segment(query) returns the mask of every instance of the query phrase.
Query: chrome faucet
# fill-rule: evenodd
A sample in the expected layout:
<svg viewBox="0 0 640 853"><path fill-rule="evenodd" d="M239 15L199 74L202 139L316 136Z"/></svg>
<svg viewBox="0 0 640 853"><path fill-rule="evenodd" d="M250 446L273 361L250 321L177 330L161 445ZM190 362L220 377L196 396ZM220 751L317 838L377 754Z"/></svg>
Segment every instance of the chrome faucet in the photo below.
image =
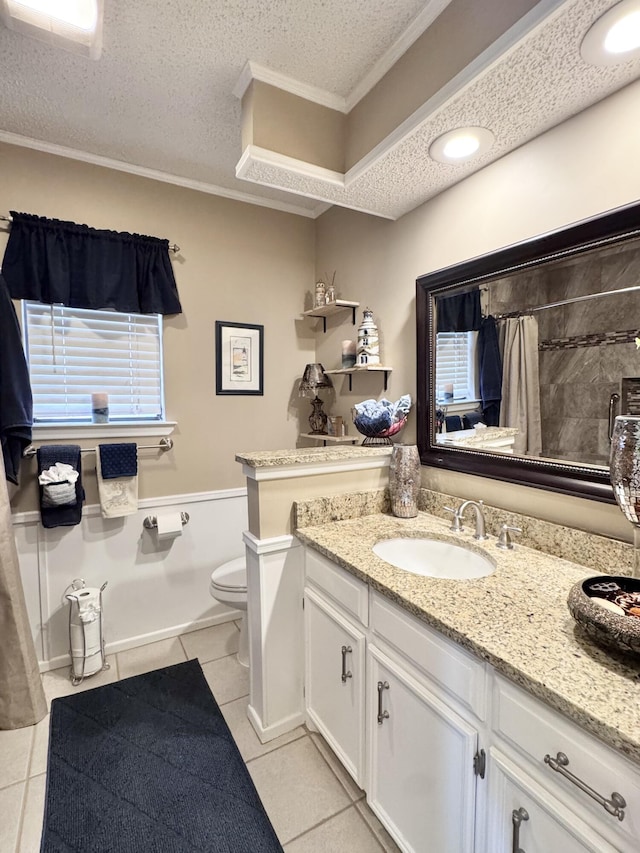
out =
<svg viewBox="0 0 640 853"><path fill-rule="evenodd" d="M472 507L475 512L475 516L476 528L474 538L480 541L488 538L485 532L485 521L483 509L483 501L465 500L458 508L455 514L461 524L464 519L464 513L468 507Z"/></svg>

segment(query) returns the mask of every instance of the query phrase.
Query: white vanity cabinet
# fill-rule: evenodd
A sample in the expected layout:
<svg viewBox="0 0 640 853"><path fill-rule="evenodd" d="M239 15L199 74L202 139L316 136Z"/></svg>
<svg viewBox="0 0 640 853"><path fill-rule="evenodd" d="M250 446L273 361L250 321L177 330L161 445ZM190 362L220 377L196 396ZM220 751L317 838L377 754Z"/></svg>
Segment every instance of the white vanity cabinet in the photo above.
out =
<svg viewBox="0 0 640 853"><path fill-rule="evenodd" d="M308 721L320 732L359 786L364 788L365 758L365 631L368 607L367 586L317 554L307 551L304 609L305 635L305 702Z"/></svg>
<svg viewBox="0 0 640 853"><path fill-rule="evenodd" d="M492 732L487 769L489 819L485 839L478 847L479 853L509 853L512 849L512 811L523 807L530 816L521 823L519 847L524 853L541 853L548 850L556 850L566 853L589 851L595 853L638 853L640 849L640 773L637 767L564 717L496 673L493 678Z"/></svg>
<svg viewBox="0 0 640 853"><path fill-rule="evenodd" d="M367 802L402 849L408 851L437 851L441 853L473 853L476 776L473 767L478 737L477 730L434 695L416 673L384 653L373 644L368 649L368 681L367 714L368 754Z"/></svg>
<svg viewBox="0 0 640 853"><path fill-rule="evenodd" d="M489 813L484 833L477 838L476 853L587 853L619 853L620 848L612 845L604 836L596 832L568 808L498 749L492 747L489 751L488 772L488 794L487 801Z"/></svg>
<svg viewBox="0 0 640 853"><path fill-rule="evenodd" d="M305 589L306 656L306 703L309 722L318 728L358 784L365 789L368 803L404 853L636 853L640 852L640 770L637 765L501 675L490 666L312 549L307 547ZM622 822L615 813L619 794L624 799Z"/></svg>
<svg viewBox="0 0 640 853"><path fill-rule="evenodd" d="M370 626L367 659L367 722L368 750L367 801L402 849L419 853L432 850L442 853L473 853L477 778L475 758L486 713L486 666L375 591L370 593Z"/></svg>

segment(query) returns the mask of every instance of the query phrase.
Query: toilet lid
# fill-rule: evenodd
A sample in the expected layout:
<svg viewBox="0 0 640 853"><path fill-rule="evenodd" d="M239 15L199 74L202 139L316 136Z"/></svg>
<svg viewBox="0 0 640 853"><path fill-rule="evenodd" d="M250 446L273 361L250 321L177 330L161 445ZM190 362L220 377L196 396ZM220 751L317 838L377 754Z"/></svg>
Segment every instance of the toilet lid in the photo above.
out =
<svg viewBox="0 0 640 853"><path fill-rule="evenodd" d="M211 585L222 590L232 590L240 592L246 592L247 587L246 566L246 561L244 557L240 557L223 564L214 570L211 576Z"/></svg>

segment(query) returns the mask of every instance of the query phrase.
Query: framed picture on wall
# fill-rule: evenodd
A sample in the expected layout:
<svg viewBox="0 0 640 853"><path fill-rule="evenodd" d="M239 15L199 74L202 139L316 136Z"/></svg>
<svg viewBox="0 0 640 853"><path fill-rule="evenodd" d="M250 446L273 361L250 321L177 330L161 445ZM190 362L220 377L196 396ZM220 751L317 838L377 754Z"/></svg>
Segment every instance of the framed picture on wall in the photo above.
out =
<svg viewBox="0 0 640 853"><path fill-rule="evenodd" d="M216 395L263 395L263 344L264 326L220 321L216 321Z"/></svg>

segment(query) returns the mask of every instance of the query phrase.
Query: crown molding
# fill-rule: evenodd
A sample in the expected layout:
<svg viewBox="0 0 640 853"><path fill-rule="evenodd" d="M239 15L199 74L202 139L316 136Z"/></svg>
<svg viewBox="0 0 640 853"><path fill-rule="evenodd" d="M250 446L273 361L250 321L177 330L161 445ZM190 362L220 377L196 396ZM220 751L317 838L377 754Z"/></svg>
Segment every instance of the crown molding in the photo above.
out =
<svg viewBox="0 0 640 853"><path fill-rule="evenodd" d="M412 45L444 10L453 0L430 0L404 31L371 68L345 98L346 106L345 112L350 112L361 99L365 97Z"/></svg>
<svg viewBox="0 0 640 853"><path fill-rule="evenodd" d="M334 198L324 198L320 191L309 192L302 189L303 182L310 180L344 189L344 175L304 161L298 160L258 146L248 145L236 167L236 177L265 186L317 200L323 203L314 209L314 219L332 206L339 206L380 218L394 220L396 217L372 209L350 204L347 199L343 202ZM273 172L301 178L300 188L293 187L290 181L279 181L274 177ZM271 173L267 177L260 173L264 168Z"/></svg>
<svg viewBox="0 0 640 853"><path fill-rule="evenodd" d="M232 92L238 99L242 98L251 82L257 80L336 111L343 113L347 112L345 98L323 89L304 83L293 78L270 69L252 61L247 61Z"/></svg>
<svg viewBox="0 0 640 853"><path fill-rule="evenodd" d="M319 181L340 187L344 187L344 173L335 171L267 149L250 144L245 149L236 167L236 177L246 179L250 168L253 164L258 163L290 172L301 177Z"/></svg>
<svg viewBox="0 0 640 853"><path fill-rule="evenodd" d="M316 218L318 214L313 210L290 203L268 199L239 191L127 163L102 156L0 130L0 142L26 148L133 175L236 201L268 208L309 218Z"/></svg>

